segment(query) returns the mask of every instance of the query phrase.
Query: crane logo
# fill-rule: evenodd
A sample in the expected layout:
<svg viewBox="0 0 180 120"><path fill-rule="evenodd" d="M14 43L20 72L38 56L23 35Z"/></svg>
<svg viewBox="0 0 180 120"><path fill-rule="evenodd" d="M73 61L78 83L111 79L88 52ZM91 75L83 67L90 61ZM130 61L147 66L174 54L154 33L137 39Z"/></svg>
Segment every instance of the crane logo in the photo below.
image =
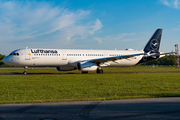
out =
<svg viewBox="0 0 180 120"><path fill-rule="evenodd" d="M158 48L159 44L157 40L158 39L153 39L150 44L151 48L154 50Z"/></svg>

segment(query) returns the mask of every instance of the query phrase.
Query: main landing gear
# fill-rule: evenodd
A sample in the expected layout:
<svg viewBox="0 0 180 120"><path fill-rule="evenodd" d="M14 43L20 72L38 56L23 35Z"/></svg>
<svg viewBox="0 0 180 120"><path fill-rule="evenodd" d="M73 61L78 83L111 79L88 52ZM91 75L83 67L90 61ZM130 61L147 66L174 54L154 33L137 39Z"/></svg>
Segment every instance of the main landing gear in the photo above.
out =
<svg viewBox="0 0 180 120"><path fill-rule="evenodd" d="M27 73L28 66L26 66L25 65L23 74L26 75Z"/></svg>
<svg viewBox="0 0 180 120"><path fill-rule="evenodd" d="M103 70L99 68L96 70L97 75L98 74L103 74ZM82 74L87 74L89 72L87 71L82 71Z"/></svg>
<svg viewBox="0 0 180 120"><path fill-rule="evenodd" d="M103 70L100 68L98 68L96 72L98 74L103 74Z"/></svg>

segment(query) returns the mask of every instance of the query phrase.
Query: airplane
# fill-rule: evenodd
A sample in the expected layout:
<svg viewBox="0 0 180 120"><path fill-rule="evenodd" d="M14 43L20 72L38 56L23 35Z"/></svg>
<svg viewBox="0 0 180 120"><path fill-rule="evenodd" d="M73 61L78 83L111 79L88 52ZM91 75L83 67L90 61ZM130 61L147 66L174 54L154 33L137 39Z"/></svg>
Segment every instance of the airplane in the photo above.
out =
<svg viewBox="0 0 180 120"><path fill-rule="evenodd" d="M145 62L163 57L166 54L170 54L173 52L169 53L160 53L159 50L162 33L162 29L157 29L152 36L143 49L139 51L131 49L121 50L91 50L69 49L33 49L35 48L29 49L30 48L22 49L18 49L12 52L2 60L6 64L14 66L24 67L24 71L23 74L27 75L27 68L30 67L55 67L59 71L66 71L77 70L77 69L83 73L87 73L90 71L95 71L96 69L96 73L101 74L103 73L102 67L111 66L109 67L122 66L130 66Z"/></svg>

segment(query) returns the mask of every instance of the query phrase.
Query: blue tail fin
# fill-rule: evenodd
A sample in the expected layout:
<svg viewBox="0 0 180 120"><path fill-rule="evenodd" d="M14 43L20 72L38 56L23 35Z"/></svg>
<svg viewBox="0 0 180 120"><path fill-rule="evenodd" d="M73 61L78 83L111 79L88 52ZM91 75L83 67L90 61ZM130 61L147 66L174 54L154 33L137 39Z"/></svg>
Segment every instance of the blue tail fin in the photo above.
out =
<svg viewBox="0 0 180 120"><path fill-rule="evenodd" d="M161 41L162 29L157 29L148 42L143 50L145 53L152 52L150 53L155 53L159 52L160 42Z"/></svg>

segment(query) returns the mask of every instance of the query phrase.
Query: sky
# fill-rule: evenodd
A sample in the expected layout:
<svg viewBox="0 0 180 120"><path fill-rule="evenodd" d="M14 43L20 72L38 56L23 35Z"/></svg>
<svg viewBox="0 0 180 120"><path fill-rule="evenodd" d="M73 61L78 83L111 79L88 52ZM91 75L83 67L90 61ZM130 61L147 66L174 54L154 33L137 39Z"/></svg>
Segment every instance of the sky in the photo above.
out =
<svg viewBox="0 0 180 120"><path fill-rule="evenodd" d="M57 49L86 49L123 50L129 48L136 50L142 50L156 29L161 28L163 31L161 42L160 51L165 52L169 52L174 51L174 44L180 44L180 0L23 0L0 0L0 54L7 55L14 50L22 48L34 48Z"/></svg>

